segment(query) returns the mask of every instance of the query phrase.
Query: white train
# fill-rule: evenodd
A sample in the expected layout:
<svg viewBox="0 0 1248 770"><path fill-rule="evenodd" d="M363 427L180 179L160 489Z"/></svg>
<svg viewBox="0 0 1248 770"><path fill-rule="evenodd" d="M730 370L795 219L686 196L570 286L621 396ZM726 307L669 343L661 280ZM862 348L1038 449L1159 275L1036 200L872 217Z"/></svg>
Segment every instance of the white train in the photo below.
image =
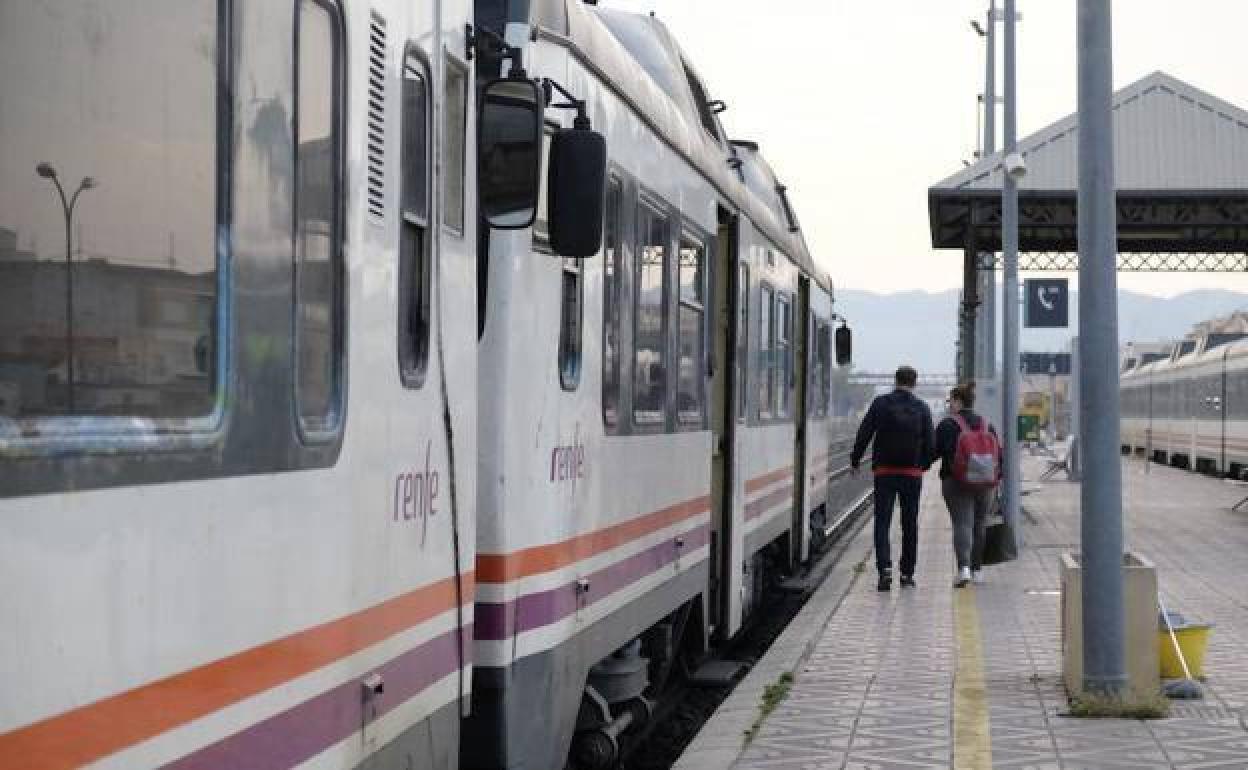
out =
<svg viewBox="0 0 1248 770"><path fill-rule="evenodd" d="M867 483L847 479L849 392L838 392L849 345L828 278L815 268L784 190L752 143L728 141L695 70L657 20L560 0L523 4L330 0L212 2L61 8L9 3L0 13L0 62L7 73L0 132L0 619L0 768L187 767L593 768L611 764L621 735L645 718L681 655L693 658L737 633L755 607L765 578L809 557L812 542L866 500Z"/></svg>
<svg viewBox="0 0 1248 770"><path fill-rule="evenodd" d="M1184 339L1165 352L1143 352L1125 360L1121 377L1122 451L1151 456L1151 460L1201 472L1243 478L1248 472L1248 339L1241 333L1207 333Z"/></svg>

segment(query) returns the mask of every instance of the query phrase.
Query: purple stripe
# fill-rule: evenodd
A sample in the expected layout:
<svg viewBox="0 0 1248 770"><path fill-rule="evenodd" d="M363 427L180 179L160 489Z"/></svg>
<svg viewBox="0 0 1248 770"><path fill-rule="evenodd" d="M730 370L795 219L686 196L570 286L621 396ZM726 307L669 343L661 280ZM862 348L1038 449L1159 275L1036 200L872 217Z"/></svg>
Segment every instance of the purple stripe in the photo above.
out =
<svg viewBox="0 0 1248 770"><path fill-rule="evenodd" d="M362 728L365 718L363 693L361 680L354 678L327 691L165 766L179 770L216 770L223 767L238 770L264 770L292 767L324 751ZM452 630L382 664L377 670L384 682L384 692L371 701L369 709L371 723L458 669L459 659L456 652L457 631ZM462 634L466 643L472 639L472 625L466 625ZM463 659L466 664L471 660L466 650Z"/></svg>
<svg viewBox="0 0 1248 770"><path fill-rule="evenodd" d="M477 603L474 623L477 640L492 641L507 639L517 634L554 623L576 612L578 607L586 607L675 562L682 555L709 543L709 527L704 524L696 528L669 538L645 550L590 574L587 578L589 585L587 592L579 593L576 580L548 590L525 595L515 600L502 603ZM678 548L674 542L683 537L684 545Z"/></svg>
<svg viewBox="0 0 1248 770"><path fill-rule="evenodd" d="M745 507L745 520L751 520L770 510L781 503L792 499L793 485L789 484L749 503Z"/></svg>

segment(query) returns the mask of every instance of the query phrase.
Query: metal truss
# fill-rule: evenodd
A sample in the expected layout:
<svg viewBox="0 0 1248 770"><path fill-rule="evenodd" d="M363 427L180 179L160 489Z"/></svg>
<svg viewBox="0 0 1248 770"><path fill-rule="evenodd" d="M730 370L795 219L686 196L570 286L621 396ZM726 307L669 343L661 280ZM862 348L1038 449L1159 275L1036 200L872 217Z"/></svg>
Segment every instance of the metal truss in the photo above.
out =
<svg viewBox="0 0 1248 770"><path fill-rule="evenodd" d="M1248 272L1248 252L1209 253L1135 252L1117 254L1119 272L1180 272L1223 273ZM1079 254L1072 252L1028 252L1019 254L1019 269L1025 271L1051 271L1070 272L1077 271L1079 266ZM998 270L1002 268L1001 254L981 253L976 257L978 270Z"/></svg>
<svg viewBox="0 0 1248 770"><path fill-rule="evenodd" d="M1237 254L1248 251L1248 189L1213 191L1118 191L1116 206L1119 247L1124 253L1167 256L1131 260L1125 269L1167 271L1227 271L1244 269L1224 257L1178 258L1169 255ZM933 247L993 252L1002 251L1001 233L1002 215L999 192L992 190L931 190L928 197ZM1024 191L1020 191L1018 218L1020 251L1031 253L1063 253L1077 250L1077 201L1073 191Z"/></svg>

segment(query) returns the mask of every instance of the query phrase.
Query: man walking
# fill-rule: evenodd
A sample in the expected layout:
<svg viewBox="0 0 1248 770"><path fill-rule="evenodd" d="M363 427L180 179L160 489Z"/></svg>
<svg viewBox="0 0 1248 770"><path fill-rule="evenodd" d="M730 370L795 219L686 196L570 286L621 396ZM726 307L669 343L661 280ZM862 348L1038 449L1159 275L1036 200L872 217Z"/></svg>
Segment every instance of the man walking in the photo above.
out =
<svg viewBox="0 0 1248 770"><path fill-rule="evenodd" d="M913 394L918 374L911 366L900 366L895 373L895 390L874 399L859 428L851 457L851 466L855 474L868 445L873 442L872 465L874 480L875 554L879 574L878 591L891 590L892 568L889 539L894 502L900 500L902 532L901 586L915 587L914 573L917 557L919 499L923 475L934 459L932 418L928 406Z"/></svg>

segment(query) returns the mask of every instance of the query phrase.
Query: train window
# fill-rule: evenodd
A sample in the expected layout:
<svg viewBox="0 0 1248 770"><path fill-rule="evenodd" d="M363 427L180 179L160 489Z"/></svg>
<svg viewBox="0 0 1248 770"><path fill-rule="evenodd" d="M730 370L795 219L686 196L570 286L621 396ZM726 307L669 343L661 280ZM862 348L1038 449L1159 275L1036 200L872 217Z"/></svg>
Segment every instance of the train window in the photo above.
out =
<svg viewBox="0 0 1248 770"><path fill-rule="evenodd" d="M769 286L763 284L761 292L759 323L759 340L758 365L755 369L758 375L758 416L765 419L772 416L774 405L774 392L773 359L776 340L776 330L774 320L774 290Z"/></svg>
<svg viewBox="0 0 1248 770"><path fill-rule="evenodd" d="M462 234L464 229L465 132L467 105L467 69L464 64L449 54L444 56L444 91L445 107L443 119L442 162L443 224L453 231Z"/></svg>
<svg viewBox="0 0 1248 770"><path fill-rule="evenodd" d="M772 361L773 365L773 375L776 380L776 398L775 416L783 418L789 416L792 390L793 371L792 350L792 301L787 295L778 294L776 298L775 324L776 332Z"/></svg>
<svg viewBox="0 0 1248 770"><path fill-rule="evenodd" d="M337 27L332 7L318 0L301 0L298 7L296 120L295 245L296 314L295 335L297 409L304 431L319 432L335 429L339 414L342 347L340 220L338 201L340 142L337 104L339 97Z"/></svg>
<svg viewBox="0 0 1248 770"><path fill-rule="evenodd" d="M542 144L539 158L540 166L538 181L538 204L532 228L532 239L534 250L546 254L553 254L549 239L549 229L547 221L548 195L548 186L545 181L548 179L550 150L554 135L561 127L556 123L546 122L543 127Z"/></svg>
<svg viewBox="0 0 1248 770"><path fill-rule="evenodd" d="M617 426L620 389L620 294L621 288L620 281L622 274L620 240L620 208L623 196L621 181L612 177L608 184L605 205L604 242L603 323L603 419L607 426Z"/></svg>
<svg viewBox="0 0 1248 770"><path fill-rule="evenodd" d="M228 162L228 148L217 147L218 130L229 118L219 113L219 71L225 52L218 49L222 4L215 1L112 6L5 3L0 26L0 70L4 78L0 156L0 395L0 422L76 415L190 419L210 415L218 401L218 258L220 214L217 162ZM160 30L159 67L153 67L151 30Z"/></svg>
<svg viewBox="0 0 1248 770"><path fill-rule="evenodd" d="M402 169L399 266L398 315L399 364L401 380L406 387L419 387L423 382L428 357L430 326L430 266L428 236L429 162L429 109L427 68L413 46L406 55L402 79Z"/></svg>
<svg viewBox="0 0 1248 770"><path fill-rule="evenodd" d="M636 303L634 327L634 372L633 381L634 419L638 424L647 425L661 424L664 418L666 397L665 338L666 279L669 244L669 226L665 216L652 208L643 204L638 211L640 244L636 284Z"/></svg>
<svg viewBox="0 0 1248 770"><path fill-rule="evenodd" d="M817 418L827 418L831 389L832 354L831 331L829 324L816 321L815 326L815 350L811 389L813 402L812 415Z"/></svg>
<svg viewBox="0 0 1248 770"><path fill-rule="evenodd" d="M677 395L677 410L679 423L686 426L701 426L704 421L704 371L705 283L705 245L699 241L686 235L681 237L678 258L679 289L677 327L678 352Z"/></svg>
<svg viewBox="0 0 1248 770"><path fill-rule="evenodd" d="M738 273L737 300L736 314L737 318L736 384L737 418L739 422L746 421L748 409L749 344L750 274L748 263L740 262Z"/></svg>
<svg viewBox="0 0 1248 770"><path fill-rule="evenodd" d="M581 367L581 352L583 301L583 272L581 259L565 257L562 261L561 278L561 316L558 360L561 387L565 390L575 390L579 384Z"/></svg>
<svg viewBox="0 0 1248 770"><path fill-rule="evenodd" d="M684 67L686 76L699 118L707 134L718 143L720 141L717 123L715 116L711 109L709 98L704 88L699 80L687 66Z"/></svg>

